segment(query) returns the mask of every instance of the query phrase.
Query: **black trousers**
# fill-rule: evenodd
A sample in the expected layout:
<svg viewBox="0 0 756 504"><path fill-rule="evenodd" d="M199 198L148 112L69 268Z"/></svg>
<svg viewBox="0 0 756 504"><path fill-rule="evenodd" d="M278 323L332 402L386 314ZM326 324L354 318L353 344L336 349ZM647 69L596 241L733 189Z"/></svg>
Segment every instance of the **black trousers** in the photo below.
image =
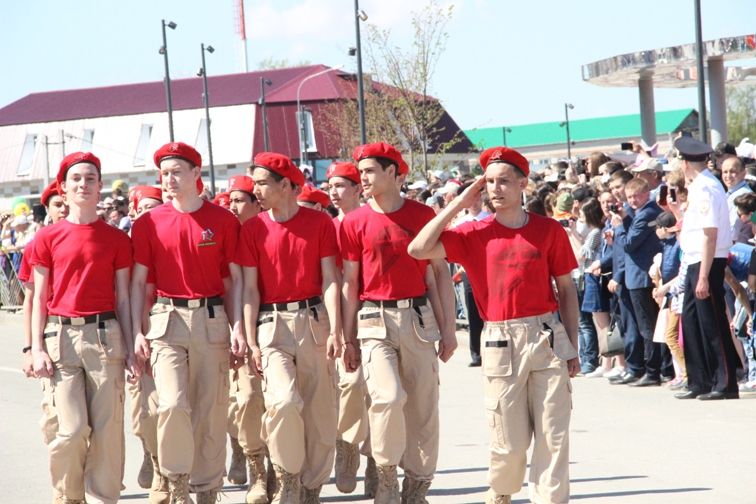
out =
<svg viewBox="0 0 756 504"><path fill-rule="evenodd" d="M480 339L484 323L480 315L471 289L465 288L465 298L467 309L469 333L469 344L471 356L473 360L479 360L481 355L480 352Z"/></svg>
<svg viewBox="0 0 756 504"><path fill-rule="evenodd" d="M636 317L639 332L643 340L644 347L645 367L646 376L651 379L660 380L662 361L662 344L653 342L654 333L659 311L659 308L652 295L652 288L648 288L634 289L629 289L630 297Z"/></svg>
<svg viewBox="0 0 756 504"><path fill-rule="evenodd" d="M705 299L697 299L695 293L700 271L700 262L688 266L685 282L685 289L682 318L685 362L688 375L688 386L691 391L699 393L707 393L711 391L724 392L738 392L736 373L741 364L733 343L725 308L724 273L727 259L715 258L712 264L708 279L710 296Z"/></svg>

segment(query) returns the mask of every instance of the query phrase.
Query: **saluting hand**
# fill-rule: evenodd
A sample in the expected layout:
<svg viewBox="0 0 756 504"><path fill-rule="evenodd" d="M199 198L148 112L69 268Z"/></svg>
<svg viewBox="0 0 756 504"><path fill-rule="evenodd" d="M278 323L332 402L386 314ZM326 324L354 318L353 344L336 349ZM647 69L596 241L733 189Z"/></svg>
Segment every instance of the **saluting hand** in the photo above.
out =
<svg viewBox="0 0 756 504"><path fill-rule="evenodd" d="M480 176L466 189L457 198L460 202L463 208L468 208L477 202L485 188L486 180L484 176Z"/></svg>

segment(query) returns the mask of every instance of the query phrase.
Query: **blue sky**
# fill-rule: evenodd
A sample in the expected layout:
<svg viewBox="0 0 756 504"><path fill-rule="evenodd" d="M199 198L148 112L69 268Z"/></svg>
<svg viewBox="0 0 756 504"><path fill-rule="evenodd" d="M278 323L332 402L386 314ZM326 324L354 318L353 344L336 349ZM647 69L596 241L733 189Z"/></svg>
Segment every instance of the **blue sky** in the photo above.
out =
<svg viewBox="0 0 756 504"><path fill-rule="evenodd" d="M629 2L606 0L441 0L455 7L446 50L439 63L432 88L462 128L484 127L561 120L565 101L575 104L571 118L585 118L638 112L637 90L598 87L581 81L581 64L623 53L694 42L693 0L637 0ZM213 45L216 50L207 60L209 74L241 72L241 52L235 28L235 0L132 0L124 2L105 0L33 0L4 2L0 19L0 51L4 77L0 92L0 107L33 92L159 80L163 78L163 59L157 52L161 42L160 18L175 21L179 28L168 33L172 78L193 76L200 65L200 42ZM355 70L356 64L346 51L354 45L353 0L245 0L250 70L265 58L286 59L293 63L305 60ZM754 33L754 0L702 0L704 39ZM397 45L409 45L410 12L426 6L427 0L361 0L360 5L369 15L368 22L391 30ZM657 111L698 106L695 89L682 90L656 90L655 97Z"/></svg>

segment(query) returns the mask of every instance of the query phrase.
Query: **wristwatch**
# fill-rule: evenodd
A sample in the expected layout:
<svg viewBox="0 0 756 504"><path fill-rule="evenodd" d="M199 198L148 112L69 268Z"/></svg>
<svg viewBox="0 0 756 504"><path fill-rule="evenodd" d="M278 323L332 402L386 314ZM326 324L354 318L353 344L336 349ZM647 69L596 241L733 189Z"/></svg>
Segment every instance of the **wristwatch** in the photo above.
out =
<svg viewBox="0 0 756 504"><path fill-rule="evenodd" d="M30 346L26 346L22 348L22 353L24 354L31 351L32 347Z"/></svg>

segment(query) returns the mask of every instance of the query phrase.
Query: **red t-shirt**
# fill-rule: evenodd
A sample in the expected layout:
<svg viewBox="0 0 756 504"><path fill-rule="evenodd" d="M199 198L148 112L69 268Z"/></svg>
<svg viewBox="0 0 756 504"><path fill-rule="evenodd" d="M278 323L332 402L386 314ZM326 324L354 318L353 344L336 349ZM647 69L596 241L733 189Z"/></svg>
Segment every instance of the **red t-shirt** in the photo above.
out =
<svg viewBox="0 0 756 504"><path fill-rule="evenodd" d="M49 281L52 288L51 296L48 301L48 313L61 316L76 317L111 311L115 310L115 271L125 268L130 268L132 264L131 245L128 235L122 231L99 219L91 224L82 225L63 220L53 225L42 228L35 237L34 252L29 260L32 266L43 266L49 270Z"/></svg>
<svg viewBox="0 0 756 504"><path fill-rule="evenodd" d="M341 256L341 240L340 235L341 221L338 216L331 219L334 225L337 242L339 252L336 257L336 263L339 270L343 269L343 259Z"/></svg>
<svg viewBox="0 0 756 504"><path fill-rule="evenodd" d="M153 271L157 295L169 297L191 299L219 296L224 294L223 278L228 276L228 264L234 262L240 225L237 218L225 209L206 201L199 209L190 213L180 212L169 202L153 209L135 221L132 228L132 237L135 261Z"/></svg>
<svg viewBox="0 0 756 504"><path fill-rule="evenodd" d="M238 264L247 267L256 267L258 272L258 285L261 296L261 303L266 304L305 300L322 294L322 283L321 258L337 256L338 248L334 226L329 217L322 212L300 206L295 216L285 222L274 222L267 211L261 213L256 217L248 220L242 227L237 259Z"/></svg>
<svg viewBox="0 0 756 504"><path fill-rule="evenodd" d="M33 282L32 270L31 269L30 262L33 253L34 239L32 239L26 246L22 255L22 258L17 277L22 284L24 283Z"/></svg>
<svg viewBox="0 0 756 504"><path fill-rule="evenodd" d="M375 211L367 204L346 215L342 223L340 233L341 250L343 259L360 263L361 279L360 300L395 300L421 296L426 294L425 273L429 262L415 260L407 252L408 245L425 224L436 215L431 208L413 200L405 200L400 210L386 214Z"/></svg>
<svg viewBox="0 0 756 504"><path fill-rule="evenodd" d="M481 221L468 222L443 232L440 239L444 246L448 260L462 265L467 273L481 317L486 321L502 321L538 315L555 311L559 308L552 287L551 278L568 274L578 266L566 233L558 221L530 213L529 221L523 228L517 229L508 228L498 223L493 215Z"/></svg>

